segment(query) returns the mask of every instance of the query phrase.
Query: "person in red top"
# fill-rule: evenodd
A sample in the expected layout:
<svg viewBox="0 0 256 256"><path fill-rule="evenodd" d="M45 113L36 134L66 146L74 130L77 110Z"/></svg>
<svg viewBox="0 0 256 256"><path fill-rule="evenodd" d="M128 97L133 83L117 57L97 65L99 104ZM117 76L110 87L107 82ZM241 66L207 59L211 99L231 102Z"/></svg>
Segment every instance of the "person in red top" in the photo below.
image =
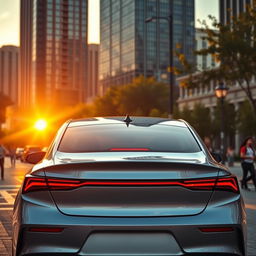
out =
<svg viewBox="0 0 256 256"><path fill-rule="evenodd" d="M247 183L251 178L253 182L256 190L256 183L255 172L254 163L255 155L255 151L253 148L253 138L251 137L249 137L245 139L240 148L240 156L242 160L241 165L242 165L243 173L243 177L241 181L241 186L244 190L245 189L249 190L248 187ZM250 175L250 176L247 177L249 171Z"/></svg>

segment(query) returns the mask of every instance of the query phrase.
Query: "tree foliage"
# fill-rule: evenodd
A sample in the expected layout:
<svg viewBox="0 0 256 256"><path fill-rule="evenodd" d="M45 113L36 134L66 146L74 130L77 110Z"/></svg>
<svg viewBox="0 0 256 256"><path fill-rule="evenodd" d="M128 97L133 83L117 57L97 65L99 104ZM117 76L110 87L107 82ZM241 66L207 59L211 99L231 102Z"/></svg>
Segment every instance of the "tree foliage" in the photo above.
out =
<svg viewBox="0 0 256 256"><path fill-rule="evenodd" d="M177 118L182 119L188 122L189 124L193 125L193 117L192 113L193 111L189 109L188 105L185 105L182 110L178 111L180 112L176 114L178 114L177 117L174 118Z"/></svg>
<svg viewBox="0 0 256 256"><path fill-rule="evenodd" d="M195 69L180 56L181 62L183 65L183 70L179 70L189 74L183 84L184 86L193 87L208 83L211 81L216 81L217 83L224 82L230 86L238 84L245 93L249 101L253 108L254 113L256 116L256 102L253 98L252 91L252 87L254 84L253 79L256 75L256 31L255 27L256 21L256 0L252 6L247 6L246 11L242 13L237 17L233 17L231 23L225 24L217 22L216 18L209 16L212 22L212 26L215 30L211 29L206 23L205 21L201 23L202 25L202 29L206 34L204 39L208 41L208 48L196 51L196 55L203 56L211 55L220 66L217 68L204 70L200 73L195 74ZM178 55L182 55L181 53L177 53Z"/></svg>
<svg viewBox="0 0 256 256"><path fill-rule="evenodd" d="M212 122L210 113L210 109L205 107L204 106L204 105L200 103L196 103L194 106L193 114L192 116L193 120L193 124L192 124L195 129L200 135L203 138L208 136L209 137L212 133L212 128L211 130L212 124L211 126Z"/></svg>
<svg viewBox="0 0 256 256"><path fill-rule="evenodd" d="M94 114L103 116L112 115L124 115L129 114L129 115L158 116L167 116L168 108L169 94L169 90L168 86L164 83L158 82L153 78L145 78L141 76L134 79L133 83L122 86L116 86L112 87L107 91L105 95L96 99L93 104L94 106Z"/></svg>
<svg viewBox="0 0 256 256"><path fill-rule="evenodd" d="M227 136L234 137L235 135L236 130L237 126L237 115L235 109L233 105L229 104L225 101L224 100L223 110L222 108L220 100L219 102L218 100L216 108L214 110L213 114L212 131L214 135L215 136L219 135L221 131L221 112L224 111L224 116L225 120L224 125L224 131L226 135Z"/></svg>
<svg viewBox="0 0 256 256"><path fill-rule="evenodd" d="M209 137L215 141L220 139L221 119L221 106L219 102L211 115L210 109L205 107L202 103L195 103L191 111L186 104L182 109L175 108L174 114L174 118L179 119L183 119L193 126L198 133L202 138ZM224 103L225 115L225 133L228 141L232 141L235 136L237 117L234 107L228 103Z"/></svg>
<svg viewBox="0 0 256 256"><path fill-rule="evenodd" d="M193 105L193 110L190 110L188 106L186 104L182 110L175 110L175 114L174 117L182 119L186 121L195 128L199 135L203 138L207 136L211 136L212 132L211 127L212 120L211 119L210 110L200 103L195 103L194 107Z"/></svg>
<svg viewBox="0 0 256 256"><path fill-rule="evenodd" d="M256 118L254 114L253 116L253 110L249 102L250 101L245 101L240 107L238 113L238 121L239 119L238 128L239 132L244 136L255 136L256 134Z"/></svg>

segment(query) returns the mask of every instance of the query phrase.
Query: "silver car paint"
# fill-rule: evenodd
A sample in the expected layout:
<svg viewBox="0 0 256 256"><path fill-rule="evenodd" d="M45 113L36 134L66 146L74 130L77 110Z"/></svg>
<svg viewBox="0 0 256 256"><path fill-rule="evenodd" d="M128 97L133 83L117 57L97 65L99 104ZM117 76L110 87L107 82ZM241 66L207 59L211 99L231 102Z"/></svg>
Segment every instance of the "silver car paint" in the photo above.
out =
<svg viewBox="0 0 256 256"><path fill-rule="evenodd" d="M93 255L107 255L96 248L98 241L106 241L105 248L109 255L133 255L152 255L156 256L165 255L184 255L188 253L200 253L205 254L211 252L221 255L223 254L246 255L246 225L246 217L241 195L223 191L213 191L206 208L198 214L186 216L166 216L130 217L126 216L120 217L78 216L63 214L59 209L49 191L38 191L26 194L18 194L15 202L13 220L13 247L14 255L24 255L44 253L48 255ZM120 162L120 163L137 161L143 163L164 161L176 165L182 164L193 165L199 165L218 170L220 177L230 174L227 169L213 160L199 140L197 139L202 148L202 152L190 154L160 153L143 153L126 152L84 154L64 154L57 151L59 141L69 123L65 123L57 136L55 143L44 161L33 168L31 174L41 176L46 175L55 177L54 168L56 164L61 167L70 164L78 165L82 163ZM60 233L39 233L27 231L30 226L49 226L66 228ZM212 233L203 233L197 228L206 226L211 227L229 226L234 228L234 232ZM63 174L61 175L80 175L84 178L90 177L97 178L106 173L102 170L97 171ZM143 245L148 243L165 248L149 254L148 248ZM118 178L128 177L132 174L128 171L120 173L115 172ZM140 243L132 242L127 243L129 234L133 234ZM129 254L124 250L130 246L137 246L137 254L133 250ZM160 171L159 175L165 175L173 178L174 172ZM119 236L127 238L127 239L119 239L119 251L113 239ZM170 249L167 243L159 243L167 240L168 234L172 245ZM147 173L152 179L156 178L155 172ZM155 236L157 241L153 241L152 232ZM145 172L136 174L143 177ZM109 169L108 175L113 175Z"/></svg>

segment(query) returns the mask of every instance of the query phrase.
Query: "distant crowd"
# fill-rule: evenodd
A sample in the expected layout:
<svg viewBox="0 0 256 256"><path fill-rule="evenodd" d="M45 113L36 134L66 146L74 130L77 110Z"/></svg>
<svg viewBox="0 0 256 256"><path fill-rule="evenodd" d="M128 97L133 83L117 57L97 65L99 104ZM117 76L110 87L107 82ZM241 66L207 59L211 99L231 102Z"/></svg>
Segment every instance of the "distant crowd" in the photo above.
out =
<svg viewBox="0 0 256 256"><path fill-rule="evenodd" d="M252 180L253 183L256 191L256 175L255 170L254 163L256 156L255 148L254 146L255 142L253 137L249 135L243 142L240 147L239 153L241 161L242 173L243 171L242 179L240 180L240 184L242 189L250 190L248 187L248 181ZM234 164L234 160L235 154L234 149L230 146L229 145L225 154L227 161L229 167L232 167ZM211 141L209 137L205 137L204 142L210 153L213 155L215 154L214 150L212 147ZM222 159L223 163L224 159Z"/></svg>

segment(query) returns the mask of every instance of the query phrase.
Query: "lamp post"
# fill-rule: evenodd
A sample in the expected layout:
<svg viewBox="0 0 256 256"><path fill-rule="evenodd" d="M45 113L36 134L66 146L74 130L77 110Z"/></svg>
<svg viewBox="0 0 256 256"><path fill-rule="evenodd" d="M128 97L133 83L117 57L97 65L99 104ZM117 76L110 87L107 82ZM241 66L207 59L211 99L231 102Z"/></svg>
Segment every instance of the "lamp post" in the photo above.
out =
<svg viewBox="0 0 256 256"><path fill-rule="evenodd" d="M173 65L173 44L172 35L173 19L172 15L168 16L154 16L150 17L145 20L145 23L147 23L151 22L155 20L165 20L168 22L169 28L169 50L170 54L169 61L170 69L174 66ZM169 114L169 118L172 118L173 116L173 107L174 91L173 86L174 88L173 78L173 74L170 70L169 75Z"/></svg>
<svg viewBox="0 0 256 256"><path fill-rule="evenodd" d="M224 100L228 92L228 88L222 81L220 84L216 86L215 91L216 97L220 100L221 104L221 131L220 135L221 141L221 150L222 160L224 163L225 155L225 151L224 153L225 145L225 138L224 127L225 129L224 122L225 122L224 117Z"/></svg>

